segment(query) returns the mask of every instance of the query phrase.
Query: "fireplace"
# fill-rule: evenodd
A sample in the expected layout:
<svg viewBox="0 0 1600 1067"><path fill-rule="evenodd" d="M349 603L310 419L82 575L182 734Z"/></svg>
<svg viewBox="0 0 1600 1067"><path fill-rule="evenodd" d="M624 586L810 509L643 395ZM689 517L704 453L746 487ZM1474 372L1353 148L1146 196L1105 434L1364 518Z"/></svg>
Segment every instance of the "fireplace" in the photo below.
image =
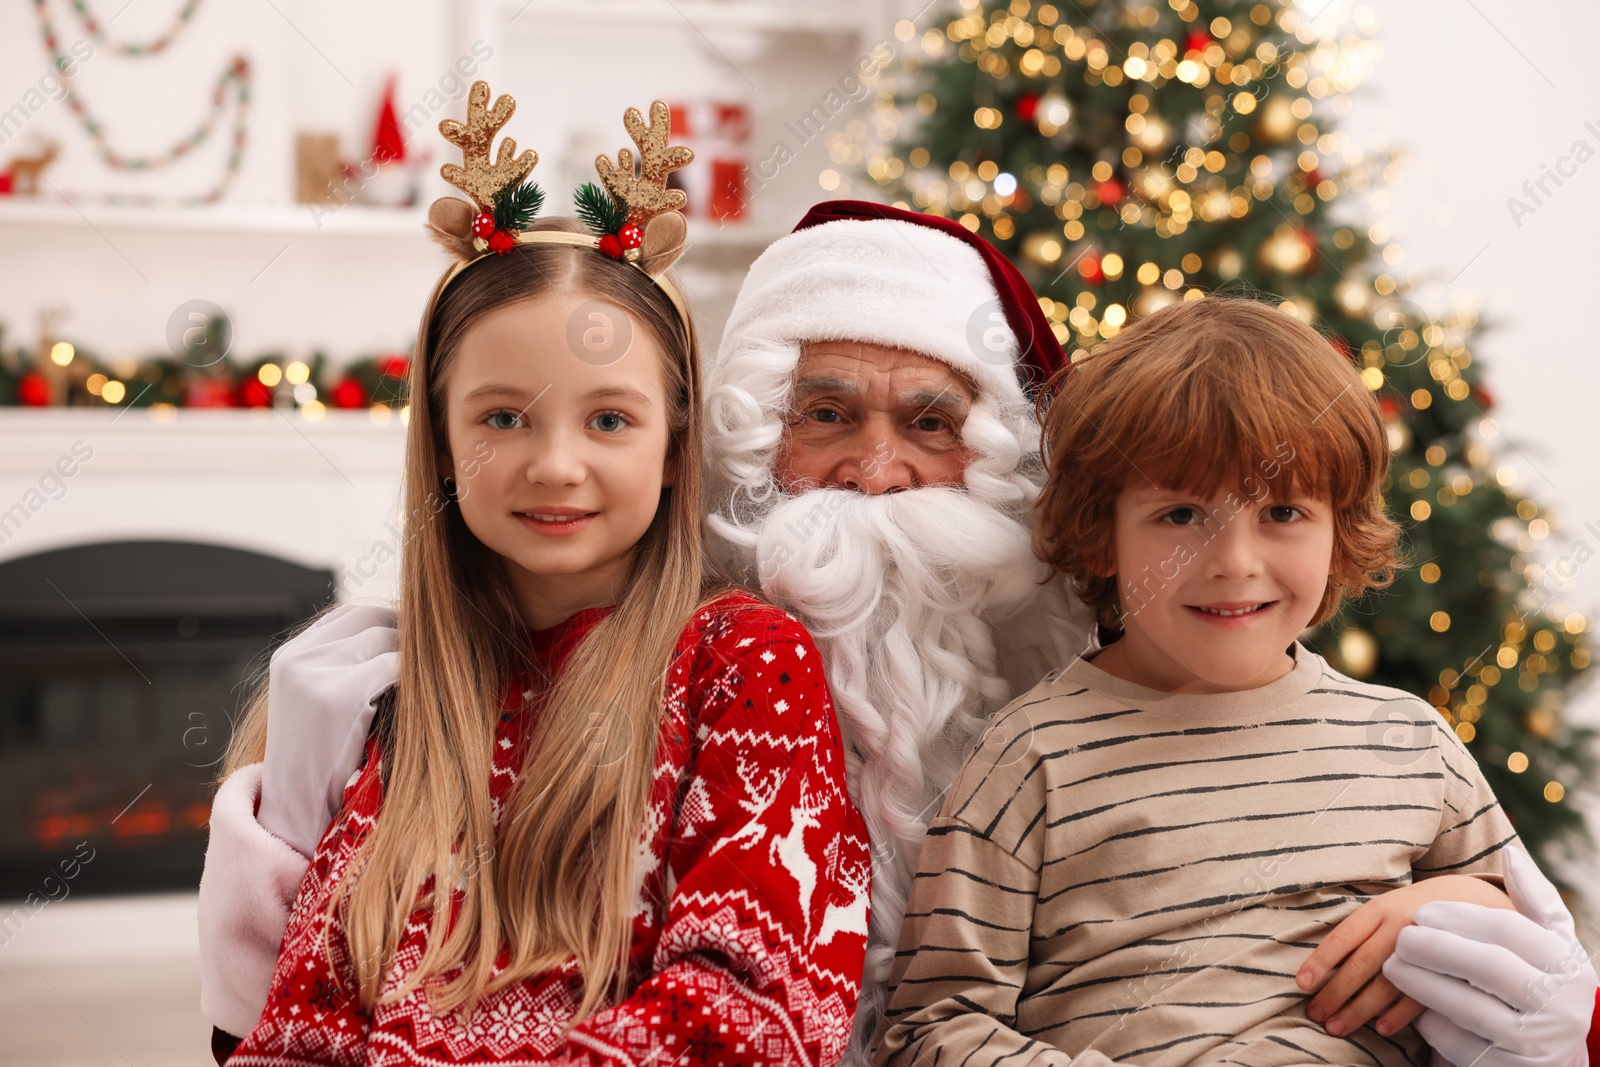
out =
<svg viewBox="0 0 1600 1067"><path fill-rule="evenodd" d="M334 573L244 549L173 540L127 540L72 546L0 562L0 900L48 894L46 880L73 860L72 892L90 894L194 888L202 868L210 794L251 676L265 667L273 641L334 599Z"/></svg>

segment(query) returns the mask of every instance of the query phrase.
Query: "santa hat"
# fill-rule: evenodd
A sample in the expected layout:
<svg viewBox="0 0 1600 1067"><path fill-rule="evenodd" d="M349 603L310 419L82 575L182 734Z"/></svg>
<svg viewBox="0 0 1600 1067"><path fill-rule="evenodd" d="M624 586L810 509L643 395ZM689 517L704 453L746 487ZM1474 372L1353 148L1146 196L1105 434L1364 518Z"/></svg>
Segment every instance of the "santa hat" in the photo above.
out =
<svg viewBox="0 0 1600 1067"><path fill-rule="evenodd" d="M947 363L1004 405L1021 404L1066 362L1063 351L1026 280L1002 253L955 221L862 201L830 201L814 206L790 234L773 243L753 264L738 295L710 374L714 380L743 353L791 344L797 360L800 343L807 341L858 341L908 349Z"/></svg>

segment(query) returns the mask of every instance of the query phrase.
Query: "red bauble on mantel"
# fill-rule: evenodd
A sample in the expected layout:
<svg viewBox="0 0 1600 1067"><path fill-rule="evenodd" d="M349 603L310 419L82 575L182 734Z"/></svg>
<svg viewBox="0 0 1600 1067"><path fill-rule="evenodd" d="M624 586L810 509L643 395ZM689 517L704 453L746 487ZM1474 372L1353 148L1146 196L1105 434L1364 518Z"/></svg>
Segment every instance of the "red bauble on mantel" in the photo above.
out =
<svg viewBox="0 0 1600 1067"><path fill-rule="evenodd" d="M331 391L330 397L334 406L341 409L353 409L367 406L369 399L366 391L360 383L353 378L347 377L338 382Z"/></svg>
<svg viewBox="0 0 1600 1067"><path fill-rule="evenodd" d="M31 371L20 378L17 384L17 396L20 403L25 406L39 407L48 406L51 402L51 390L48 382L38 371Z"/></svg>
<svg viewBox="0 0 1600 1067"><path fill-rule="evenodd" d="M256 408L271 407L273 399L273 390L264 384L256 377L251 377L240 383L238 399L240 406Z"/></svg>

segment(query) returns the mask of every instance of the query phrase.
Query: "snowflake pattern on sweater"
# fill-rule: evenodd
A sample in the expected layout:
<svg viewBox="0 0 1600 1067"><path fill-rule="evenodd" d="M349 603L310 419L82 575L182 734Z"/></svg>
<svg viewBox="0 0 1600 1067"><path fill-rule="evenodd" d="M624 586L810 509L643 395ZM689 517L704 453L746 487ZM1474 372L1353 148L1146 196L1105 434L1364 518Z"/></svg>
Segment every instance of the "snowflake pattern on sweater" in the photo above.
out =
<svg viewBox="0 0 1600 1067"><path fill-rule="evenodd" d="M324 918L333 887L380 814L381 792L376 742L319 847L297 896L262 1019L227 1062L242 1067L302 1065L508 1063L690 1067L701 1064L834 1064L845 1050L864 960L870 869L866 826L846 792L842 747L818 653L809 634L791 615L737 592L702 610L683 630L669 670L651 794L636 865L630 996L568 1030L582 985L576 962L486 997L466 1026L432 1013L421 990L364 1014L353 996L356 974L340 922ZM527 714L525 680L512 678L497 732L491 786L496 818L522 767ZM535 635L533 653L554 670L608 609L594 609ZM396 989L420 960L426 941L428 912L414 912L383 984Z"/></svg>

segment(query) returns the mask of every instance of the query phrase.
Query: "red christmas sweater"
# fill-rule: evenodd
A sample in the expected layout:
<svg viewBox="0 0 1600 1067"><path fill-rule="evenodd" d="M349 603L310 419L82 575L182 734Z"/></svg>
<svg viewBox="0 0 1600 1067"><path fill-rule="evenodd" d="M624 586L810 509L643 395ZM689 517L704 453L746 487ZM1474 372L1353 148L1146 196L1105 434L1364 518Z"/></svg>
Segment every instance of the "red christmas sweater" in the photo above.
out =
<svg viewBox="0 0 1600 1067"><path fill-rule="evenodd" d="M382 790L376 741L369 743L367 763L317 849L292 910L263 1017L227 1062L240 1067L328 1064L440 1065L461 1063L691 1065L834 1064L846 1046L864 962L870 871L866 826L846 792L844 759L820 657L808 632L788 614L739 592L707 607L684 629L671 662L651 795L636 862L630 997L570 1028L581 980L576 961L485 998L465 1027L431 1012L421 991L365 1014L353 996L356 977L341 923L323 919L332 888L380 814ZM510 680L497 733L491 788L496 819L521 769L532 693L524 675ZM611 609L582 611L557 627L531 635L531 654L555 672L585 633ZM414 912L383 986L390 991L415 967L425 946L428 912Z"/></svg>

